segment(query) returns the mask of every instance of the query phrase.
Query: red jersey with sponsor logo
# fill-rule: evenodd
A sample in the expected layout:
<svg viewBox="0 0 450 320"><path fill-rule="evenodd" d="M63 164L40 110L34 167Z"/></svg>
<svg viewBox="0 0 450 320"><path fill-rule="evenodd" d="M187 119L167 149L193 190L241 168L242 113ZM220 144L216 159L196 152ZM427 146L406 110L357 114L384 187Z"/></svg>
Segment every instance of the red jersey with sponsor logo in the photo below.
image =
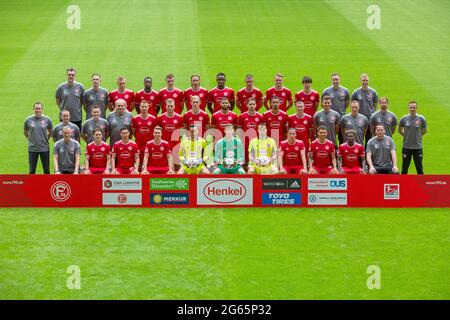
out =
<svg viewBox="0 0 450 320"><path fill-rule="evenodd" d="M333 143L329 140L327 139L324 143L320 143L318 139L317 139L312 142L310 146L310 150L313 154L313 166L319 167L323 167L332 166L331 154L335 152L335 148Z"/></svg>
<svg viewBox="0 0 450 320"><path fill-rule="evenodd" d="M134 100L136 111L139 113L141 113L140 107L140 103L144 100L149 102L149 113L154 116L156 117L157 115L156 110L156 106L161 103L160 102L159 95L157 91L153 90L152 91L148 93L143 90L145 89L141 90L135 94L135 100Z"/></svg>
<svg viewBox="0 0 450 320"><path fill-rule="evenodd" d="M135 141L141 151L144 148L147 142L153 139L153 130L157 122L156 118L152 115L148 115L146 119L143 118L142 115L138 115L132 119L131 127L135 129Z"/></svg>
<svg viewBox="0 0 450 320"><path fill-rule="evenodd" d="M288 140L285 140L281 142L280 147L280 151L283 151L283 165L288 166L303 166L302 159L300 154L301 150L305 150L305 144L300 140L296 140L293 145L289 143Z"/></svg>
<svg viewBox="0 0 450 320"><path fill-rule="evenodd" d="M320 96L318 92L314 90L311 90L309 94L306 94L303 89L295 94L295 102L300 101L304 102L304 112L312 117L313 117L315 113L317 110L318 103L320 102Z"/></svg>
<svg viewBox="0 0 450 320"><path fill-rule="evenodd" d="M166 99L172 98L175 102L175 113L181 114L183 110L183 106L184 100L183 92L179 89L178 88L174 88L170 91L166 88L164 88L160 90L159 95L162 107L162 113L166 113Z"/></svg>
<svg viewBox="0 0 450 320"><path fill-rule="evenodd" d="M257 110L261 109L262 103L263 94L261 90L257 88L253 88L251 91L247 91L245 87L238 91L237 96L236 95L237 100L241 105L239 109L240 109L241 113L248 111L247 101L250 97L255 99L257 104L256 109Z"/></svg>
<svg viewBox="0 0 450 320"><path fill-rule="evenodd" d="M130 140L127 144L124 143L120 140L113 145L112 150L112 154L116 154L116 167L122 169L127 169L134 166L135 160L135 154L139 155L139 149L136 143Z"/></svg>
<svg viewBox="0 0 450 320"><path fill-rule="evenodd" d="M105 168L106 170L107 160L107 155L110 154L110 146L104 142L103 141L100 145L96 145L93 141L92 143L88 144L85 154L89 156L89 167L100 168Z"/></svg>
<svg viewBox="0 0 450 320"><path fill-rule="evenodd" d="M169 143L163 140L158 144L155 143L154 140L147 142L144 152L149 154L148 160L147 167L169 167L167 156L171 153L171 149Z"/></svg>
<svg viewBox="0 0 450 320"><path fill-rule="evenodd" d="M166 112L164 113L157 118L157 124L162 127L162 139L168 142L172 149L179 141L179 133L172 136L174 132L178 129L183 128L184 124L183 119L179 114L175 113L172 117L168 117Z"/></svg>
<svg viewBox="0 0 450 320"><path fill-rule="evenodd" d="M225 97L229 99L230 103L235 100L235 94L233 89L226 87L222 89L218 89L217 87L212 89L208 92L208 101L209 103L213 103L213 111L214 113L219 112L221 108L220 103L222 98Z"/></svg>
<svg viewBox="0 0 450 320"><path fill-rule="evenodd" d="M287 111L287 103L288 101L292 101L292 95L291 90L287 89L289 88L282 87L282 89L278 90L274 87L271 87L266 91L265 96L265 100L269 100L269 107L270 105L270 101L273 96L277 96L280 100L280 104L279 108L283 111Z"/></svg>
<svg viewBox="0 0 450 320"><path fill-rule="evenodd" d="M201 126L199 131L203 134L206 130L206 126L210 123L210 118L208 114L204 111L200 110L199 114L194 114L191 109L183 115L184 124L189 128L192 123L196 124Z"/></svg>
<svg viewBox="0 0 450 320"><path fill-rule="evenodd" d="M265 121L264 116L261 114L257 112L254 115L250 115L248 112L244 112L239 116L238 121L238 126L239 126L244 130L244 134L249 129L254 129L256 133L257 132L257 128L260 123L264 123Z"/></svg>
<svg viewBox="0 0 450 320"><path fill-rule="evenodd" d="M206 110L206 108L208 97L208 90L202 87L200 87L198 91L193 90L193 88L189 88L184 91L183 96L184 94L184 99L187 107L187 111L192 109L191 101L190 100L192 96L199 96L200 100L200 109L204 111Z"/></svg>
<svg viewBox="0 0 450 320"><path fill-rule="evenodd" d="M338 151L338 156L342 156L342 164L343 166L348 168L361 167L361 164L360 159L362 155L363 157L365 153L364 151L364 147L360 144L356 143L352 146L351 147L346 143L344 143L339 146Z"/></svg>
<svg viewBox="0 0 450 320"><path fill-rule="evenodd" d="M225 114L224 114L220 111L213 113L211 124L224 135L225 131L225 127L227 124L231 124L235 126L236 128L238 120L238 116L234 113L235 112L229 111Z"/></svg>
<svg viewBox="0 0 450 320"><path fill-rule="evenodd" d="M306 114L301 118L300 118L295 114L288 117L288 125L287 123L288 128L295 128L296 130L296 139L302 140L304 142L306 149L309 149L310 130L313 126L313 120L311 116L307 114Z"/></svg>
<svg viewBox="0 0 450 320"><path fill-rule="evenodd" d="M277 114L275 114L270 110L264 113L264 119L267 126L267 135L272 138L276 138L278 134L278 138L280 142L281 141L284 140L284 136L287 123L288 120L288 116L286 112L280 110Z"/></svg>
<svg viewBox="0 0 450 320"><path fill-rule="evenodd" d="M109 101L114 105L116 101L116 100L121 99L125 100L127 104L126 108L130 113L134 108L134 102L135 96L134 92L128 89L127 89L122 93L119 92L117 88L109 93Z"/></svg>

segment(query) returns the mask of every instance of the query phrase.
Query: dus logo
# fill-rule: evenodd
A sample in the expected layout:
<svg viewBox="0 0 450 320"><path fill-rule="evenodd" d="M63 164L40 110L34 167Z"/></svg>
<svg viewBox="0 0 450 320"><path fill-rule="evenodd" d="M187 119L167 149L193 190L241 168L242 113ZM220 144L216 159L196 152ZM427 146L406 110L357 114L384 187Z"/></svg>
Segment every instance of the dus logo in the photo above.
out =
<svg viewBox="0 0 450 320"><path fill-rule="evenodd" d="M333 188L337 188L341 189L342 188L346 188L346 180L339 180L335 179L337 180L330 180L330 187Z"/></svg>
<svg viewBox="0 0 450 320"><path fill-rule="evenodd" d="M65 182L61 181L56 181L52 186L50 190L50 194L53 199L58 202L64 202L70 198L71 194L71 189L69 185Z"/></svg>

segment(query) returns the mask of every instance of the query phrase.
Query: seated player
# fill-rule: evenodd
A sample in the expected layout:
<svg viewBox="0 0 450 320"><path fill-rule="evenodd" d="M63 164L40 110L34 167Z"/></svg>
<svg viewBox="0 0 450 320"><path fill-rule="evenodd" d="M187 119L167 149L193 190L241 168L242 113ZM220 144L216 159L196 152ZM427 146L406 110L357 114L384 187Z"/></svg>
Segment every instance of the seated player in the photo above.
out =
<svg viewBox="0 0 450 320"><path fill-rule="evenodd" d="M215 155L214 159L217 166L213 173L216 174L245 174L242 164L244 160L244 155L242 142L238 138L234 137L234 127L232 124L228 124L225 128L225 137L217 142L215 146Z"/></svg>
<svg viewBox="0 0 450 320"><path fill-rule="evenodd" d="M344 174L360 174L364 173L365 163L365 155L364 148L362 145L355 142L356 138L356 134L355 130L350 129L345 131L345 135L346 143L341 144L338 149L337 156L338 154L338 167L340 168L340 172Z"/></svg>
<svg viewBox="0 0 450 320"><path fill-rule="evenodd" d="M297 131L296 133L296 128L290 128L288 131L288 136L287 140L282 141L280 146L279 159L279 173L284 174L308 174L307 166L305 146L304 141L296 139Z"/></svg>
<svg viewBox="0 0 450 320"><path fill-rule="evenodd" d="M255 138L250 141L249 150L249 165L248 174L278 174L277 161L277 145L273 139L267 136L267 128L265 123L260 123L258 126L258 138Z"/></svg>
<svg viewBox="0 0 450 320"><path fill-rule="evenodd" d="M335 149L334 144L330 140L326 139L327 135L327 128L322 125L317 128L317 134L318 138L311 143L309 153L309 174L337 174L339 173L336 167L336 162Z"/></svg>
<svg viewBox="0 0 450 320"><path fill-rule="evenodd" d="M395 144L392 138L386 135L385 134L385 129L384 125L377 125L375 129L376 136L370 139L367 144L366 153L367 164L368 164L370 174L398 174L397 160L396 155Z"/></svg>
<svg viewBox="0 0 450 320"><path fill-rule="evenodd" d="M111 158L110 151L110 146L102 140L103 136L102 129L96 128L93 133L94 141L89 144L86 149L85 156L85 174L109 174L110 163Z"/></svg>
<svg viewBox="0 0 450 320"><path fill-rule="evenodd" d="M162 127L156 126L153 130L153 140L147 142L144 152L144 156L142 168L143 168L142 174L171 174L175 173L173 162L173 158L171 153L171 149L169 143L161 138L162 136Z"/></svg>
<svg viewBox="0 0 450 320"><path fill-rule="evenodd" d="M138 167L139 169L139 149L136 143L130 140L130 132L128 128L122 128L120 131L121 139L114 144L112 148L112 157L111 161L112 169L112 174L139 174Z"/></svg>
<svg viewBox="0 0 450 320"><path fill-rule="evenodd" d="M198 128L196 125L192 124L189 129L189 136L182 137L180 144L179 154L179 158L182 164L180 170L179 168L178 174L208 174L210 173L204 164L208 159L208 157L203 155L204 150L206 146L206 141L198 135Z"/></svg>

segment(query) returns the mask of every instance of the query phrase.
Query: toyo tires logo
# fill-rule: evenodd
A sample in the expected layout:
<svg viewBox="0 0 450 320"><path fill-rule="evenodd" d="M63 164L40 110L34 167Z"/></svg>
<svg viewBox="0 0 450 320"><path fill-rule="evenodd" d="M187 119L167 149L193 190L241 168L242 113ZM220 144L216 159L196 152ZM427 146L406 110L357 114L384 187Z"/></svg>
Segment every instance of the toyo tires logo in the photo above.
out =
<svg viewBox="0 0 450 320"><path fill-rule="evenodd" d="M68 183L67 183L63 181L57 181L51 186L50 190L50 194L53 199L58 202L64 202L70 198L71 194L71 189Z"/></svg>

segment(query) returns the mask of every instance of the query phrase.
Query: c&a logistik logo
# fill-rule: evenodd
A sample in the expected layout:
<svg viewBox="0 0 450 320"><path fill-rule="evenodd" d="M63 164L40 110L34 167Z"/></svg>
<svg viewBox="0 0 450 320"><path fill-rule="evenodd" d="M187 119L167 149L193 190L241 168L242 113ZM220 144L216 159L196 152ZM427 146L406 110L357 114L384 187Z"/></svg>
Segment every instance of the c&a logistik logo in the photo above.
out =
<svg viewBox="0 0 450 320"><path fill-rule="evenodd" d="M400 185L398 184L384 184L384 199L387 200L399 200L400 198Z"/></svg>
<svg viewBox="0 0 450 320"><path fill-rule="evenodd" d="M178 205L189 204L189 193L156 193L154 194L150 194L150 204L159 205Z"/></svg>
<svg viewBox="0 0 450 320"><path fill-rule="evenodd" d="M57 181L52 185L50 190L50 194L53 199L58 202L64 202L70 198L71 194L71 189L69 184L63 181Z"/></svg>

